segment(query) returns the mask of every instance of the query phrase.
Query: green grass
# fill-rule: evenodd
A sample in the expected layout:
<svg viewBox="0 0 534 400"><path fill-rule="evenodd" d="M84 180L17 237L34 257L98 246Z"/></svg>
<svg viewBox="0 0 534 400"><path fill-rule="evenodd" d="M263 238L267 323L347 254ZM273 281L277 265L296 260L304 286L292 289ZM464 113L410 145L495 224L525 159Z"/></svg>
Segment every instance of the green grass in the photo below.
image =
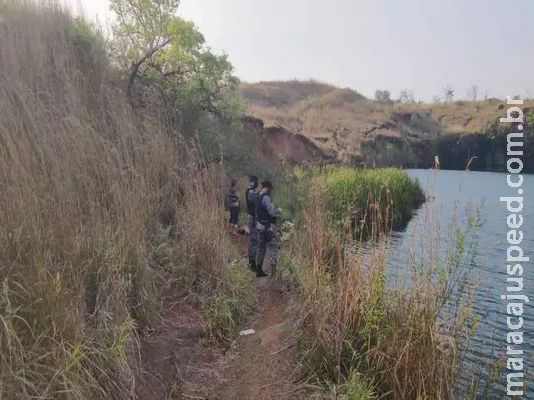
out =
<svg viewBox="0 0 534 400"><path fill-rule="evenodd" d="M372 384L360 373L353 369L348 375L346 383L346 400L374 400L378 399Z"/></svg>
<svg viewBox="0 0 534 400"><path fill-rule="evenodd" d="M240 324L250 312L255 303L255 297L253 281L248 267L240 265L233 265L227 271L227 285L225 290L213 296L207 304L204 311L206 325L212 337L221 340L227 340L234 337Z"/></svg>
<svg viewBox="0 0 534 400"><path fill-rule="evenodd" d="M349 167L330 166L323 169L316 173L312 179L312 185L316 185L323 199L323 203L333 224L338 228L345 229L350 228L357 233L369 231L370 225L376 224L379 229L397 227L409 219L413 210L419 206L424 200L424 194L418 181L411 178L403 170L395 168L373 169L357 169Z"/></svg>

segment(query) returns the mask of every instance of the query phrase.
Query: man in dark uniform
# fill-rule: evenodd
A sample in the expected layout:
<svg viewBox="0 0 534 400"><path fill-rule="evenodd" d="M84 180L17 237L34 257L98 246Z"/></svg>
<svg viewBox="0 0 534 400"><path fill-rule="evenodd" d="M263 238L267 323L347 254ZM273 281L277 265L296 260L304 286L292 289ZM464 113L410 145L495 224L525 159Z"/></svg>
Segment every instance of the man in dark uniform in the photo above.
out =
<svg viewBox="0 0 534 400"><path fill-rule="evenodd" d="M258 246L258 233L256 224L255 211L258 194L256 190L258 186L258 178L255 176L251 176L249 180L249 184L245 194L248 217L249 238L248 243L248 258L249 268L254 271L256 270L256 254Z"/></svg>
<svg viewBox="0 0 534 400"><path fill-rule="evenodd" d="M278 252L278 243L277 243L275 226L278 210L273 204L270 196L273 189L271 181L264 181L256 203L256 224L259 238L256 256L256 273L257 277L263 277L267 276L262 269L267 247L269 248L271 255L271 266L272 272L271 277L274 277L276 271Z"/></svg>

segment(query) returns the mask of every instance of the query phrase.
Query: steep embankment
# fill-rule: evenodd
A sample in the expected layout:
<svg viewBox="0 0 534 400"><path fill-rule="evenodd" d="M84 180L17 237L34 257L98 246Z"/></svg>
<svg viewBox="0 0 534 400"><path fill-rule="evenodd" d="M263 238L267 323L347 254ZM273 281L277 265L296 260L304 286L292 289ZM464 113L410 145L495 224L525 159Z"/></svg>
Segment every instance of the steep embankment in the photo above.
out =
<svg viewBox="0 0 534 400"><path fill-rule="evenodd" d="M230 268L236 254L227 237L221 195L224 169L198 154L209 153L208 143L236 143L241 131L226 137L227 130L203 108L178 108L176 99L161 95L165 77L159 82L139 79L131 92L125 79L132 71L121 70L103 38L81 19L75 19L47 2L0 2L0 214L0 394L0 399L117 400L154 398L134 395L145 390L145 378L160 385L164 381L164 398L172 398L181 381L173 376L173 363L186 366L194 356L193 351L172 353L178 358L156 360L165 368L163 375L150 380L151 364L141 343L161 325L160 316L169 315L176 328L173 343L194 343L199 322L206 334L229 337L250 308L252 281L247 268ZM178 24L174 13L152 2L131 2L132 21L139 15L156 19L158 24L142 19L140 25L161 28L163 19ZM243 152L255 148L232 146L234 159L247 166ZM185 116L196 135L195 144L183 131ZM190 321L180 319L188 308L196 314ZM175 316L167 309L174 303L183 305ZM172 51L182 54L179 42ZM221 153L227 148L216 146Z"/></svg>
<svg viewBox="0 0 534 400"><path fill-rule="evenodd" d="M463 169L473 155L479 159L471 166L475 169L486 170L502 170L504 165L505 131L511 127L499 127L499 118L505 116L507 104L497 99L490 99L473 102L459 101L429 104L419 103L382 103L367 99L355 91L312 81L291 81L287 82L265 82L241 85L241 92L247 103L249 114L262 120L266 126L274 126L308 139L326 157L348 163L374 165L396 165L427 168L433 165L434 155L440 155L443 168ZM524 107L525 117L534 106L534 101L526 101ZM531 152L525 155L527 171L534 169L529 159L533 158ZM527 144L532 136L527 133Z"/></svg>
<svg viewBox="0 0 534 400"><path fill-rule="evenodd" d="M245 130L248 130L250 135L260 138L259 150L261 151L263 157L276 165L280 161L284 161L293 164L312 163L323 160L333 159L334 155L327 153L306 136L293 133L281 125L268 127L264 127L264 122L260 119L248 116L243 119Z"/></svg>

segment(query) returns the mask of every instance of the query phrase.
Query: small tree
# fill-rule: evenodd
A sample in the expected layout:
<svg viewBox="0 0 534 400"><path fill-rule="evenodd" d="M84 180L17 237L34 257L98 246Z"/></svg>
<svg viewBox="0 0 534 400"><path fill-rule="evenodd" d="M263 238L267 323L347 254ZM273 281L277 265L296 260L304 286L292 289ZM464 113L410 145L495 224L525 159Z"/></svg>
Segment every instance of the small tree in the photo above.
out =
<svg viewBox="0 0 534 400"><path fill-rule="evenodd" d="M162 92L181 110L190 117L197 113L192 111L205 110L222 117L223 110L234 108L225 103L228 93L232 94L230 103L234 105L238 81L233 75L233 68L225 55L215 55L205 44L205 39L192 22L183 19L176 15L180 0L110 0L111 9L117 17L113 25L113 55L123 70L128 71L127 84L128 94L133 106L137 105L135 100L141 92L136 92L136 85L158 84Z"/></svg>
<svg viewBox="0 0 534 400"><path fill-rule="evenodd" d="M467 98L472 101L475 102L478 100L479 94L480 92L478 86L474 85L473 85L467 89Z"/></svg>
<svg viewBox="0 0 534 400"><path fill-rule="evenodd" d="M375 100L380 103L392 103L391 96L391 94L389 90L376 90L375 93Z"/></svg>
<svg viewBox="0 0 534 400"><path fill-rule="evenodd" d="M445 102L450 102L453 100L454 94L454 90L451 85L447 85L443 90L443 98Z"/></svg>

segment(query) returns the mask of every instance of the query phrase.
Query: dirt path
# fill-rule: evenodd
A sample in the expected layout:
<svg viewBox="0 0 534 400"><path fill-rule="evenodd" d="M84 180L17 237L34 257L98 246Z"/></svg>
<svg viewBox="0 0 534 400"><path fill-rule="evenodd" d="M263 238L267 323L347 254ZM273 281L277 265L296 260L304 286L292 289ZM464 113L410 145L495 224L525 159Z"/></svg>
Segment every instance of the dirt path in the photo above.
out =
<svg viewBox="0 0 534 400"><path fill-rule="evenodd" d="M242 329L252 329L256 332L252 335L239 337L237 340L233 359L227 366L225 375L226 379L218 385L209 397L209 400L232 400L311 399L310 393L306 392L303 385L304 379L299 363L297 337L298 333L299 313L295 303L296 297L281 285L269 278L256 278L255 282L258 295L257 311L249 323ZM247 237L234 238L244 258L247 253Z"/></svg>
<svg viewBox="0 0 534 400"><path fill-rule="evenodd" d="M292 306L291 296L278 288L269 278L257 279L257 286L259 293L258 313L249 326L256 331L253 335L241 337L238 343L238 356L228 368L229 375L227 381L218 388L218 393L211 398L218 400L245 399L267 400L274 399L307 399L311 398L305 391L302 384L303 379L298 362L296 309Z"/></svg>
<svg viewBox="0 0 534 400"><path fill-rule="evenodd" d="M255 280L258 296L257 310L243 329L254 329L254 334L237 338L229 347L217 346L207 340L201 316L195 308L185 300L173 306L159 329L143 342L141 355L145 371L140 378L141 382L137 395L140 400L163 400L186 399L225 400L318 399L304 388L304 379L299 363L297 341L299 314L295 305L296 297L270 278L260 278ZM242 252L246 250L246 237L235 239Z"/></svg>

